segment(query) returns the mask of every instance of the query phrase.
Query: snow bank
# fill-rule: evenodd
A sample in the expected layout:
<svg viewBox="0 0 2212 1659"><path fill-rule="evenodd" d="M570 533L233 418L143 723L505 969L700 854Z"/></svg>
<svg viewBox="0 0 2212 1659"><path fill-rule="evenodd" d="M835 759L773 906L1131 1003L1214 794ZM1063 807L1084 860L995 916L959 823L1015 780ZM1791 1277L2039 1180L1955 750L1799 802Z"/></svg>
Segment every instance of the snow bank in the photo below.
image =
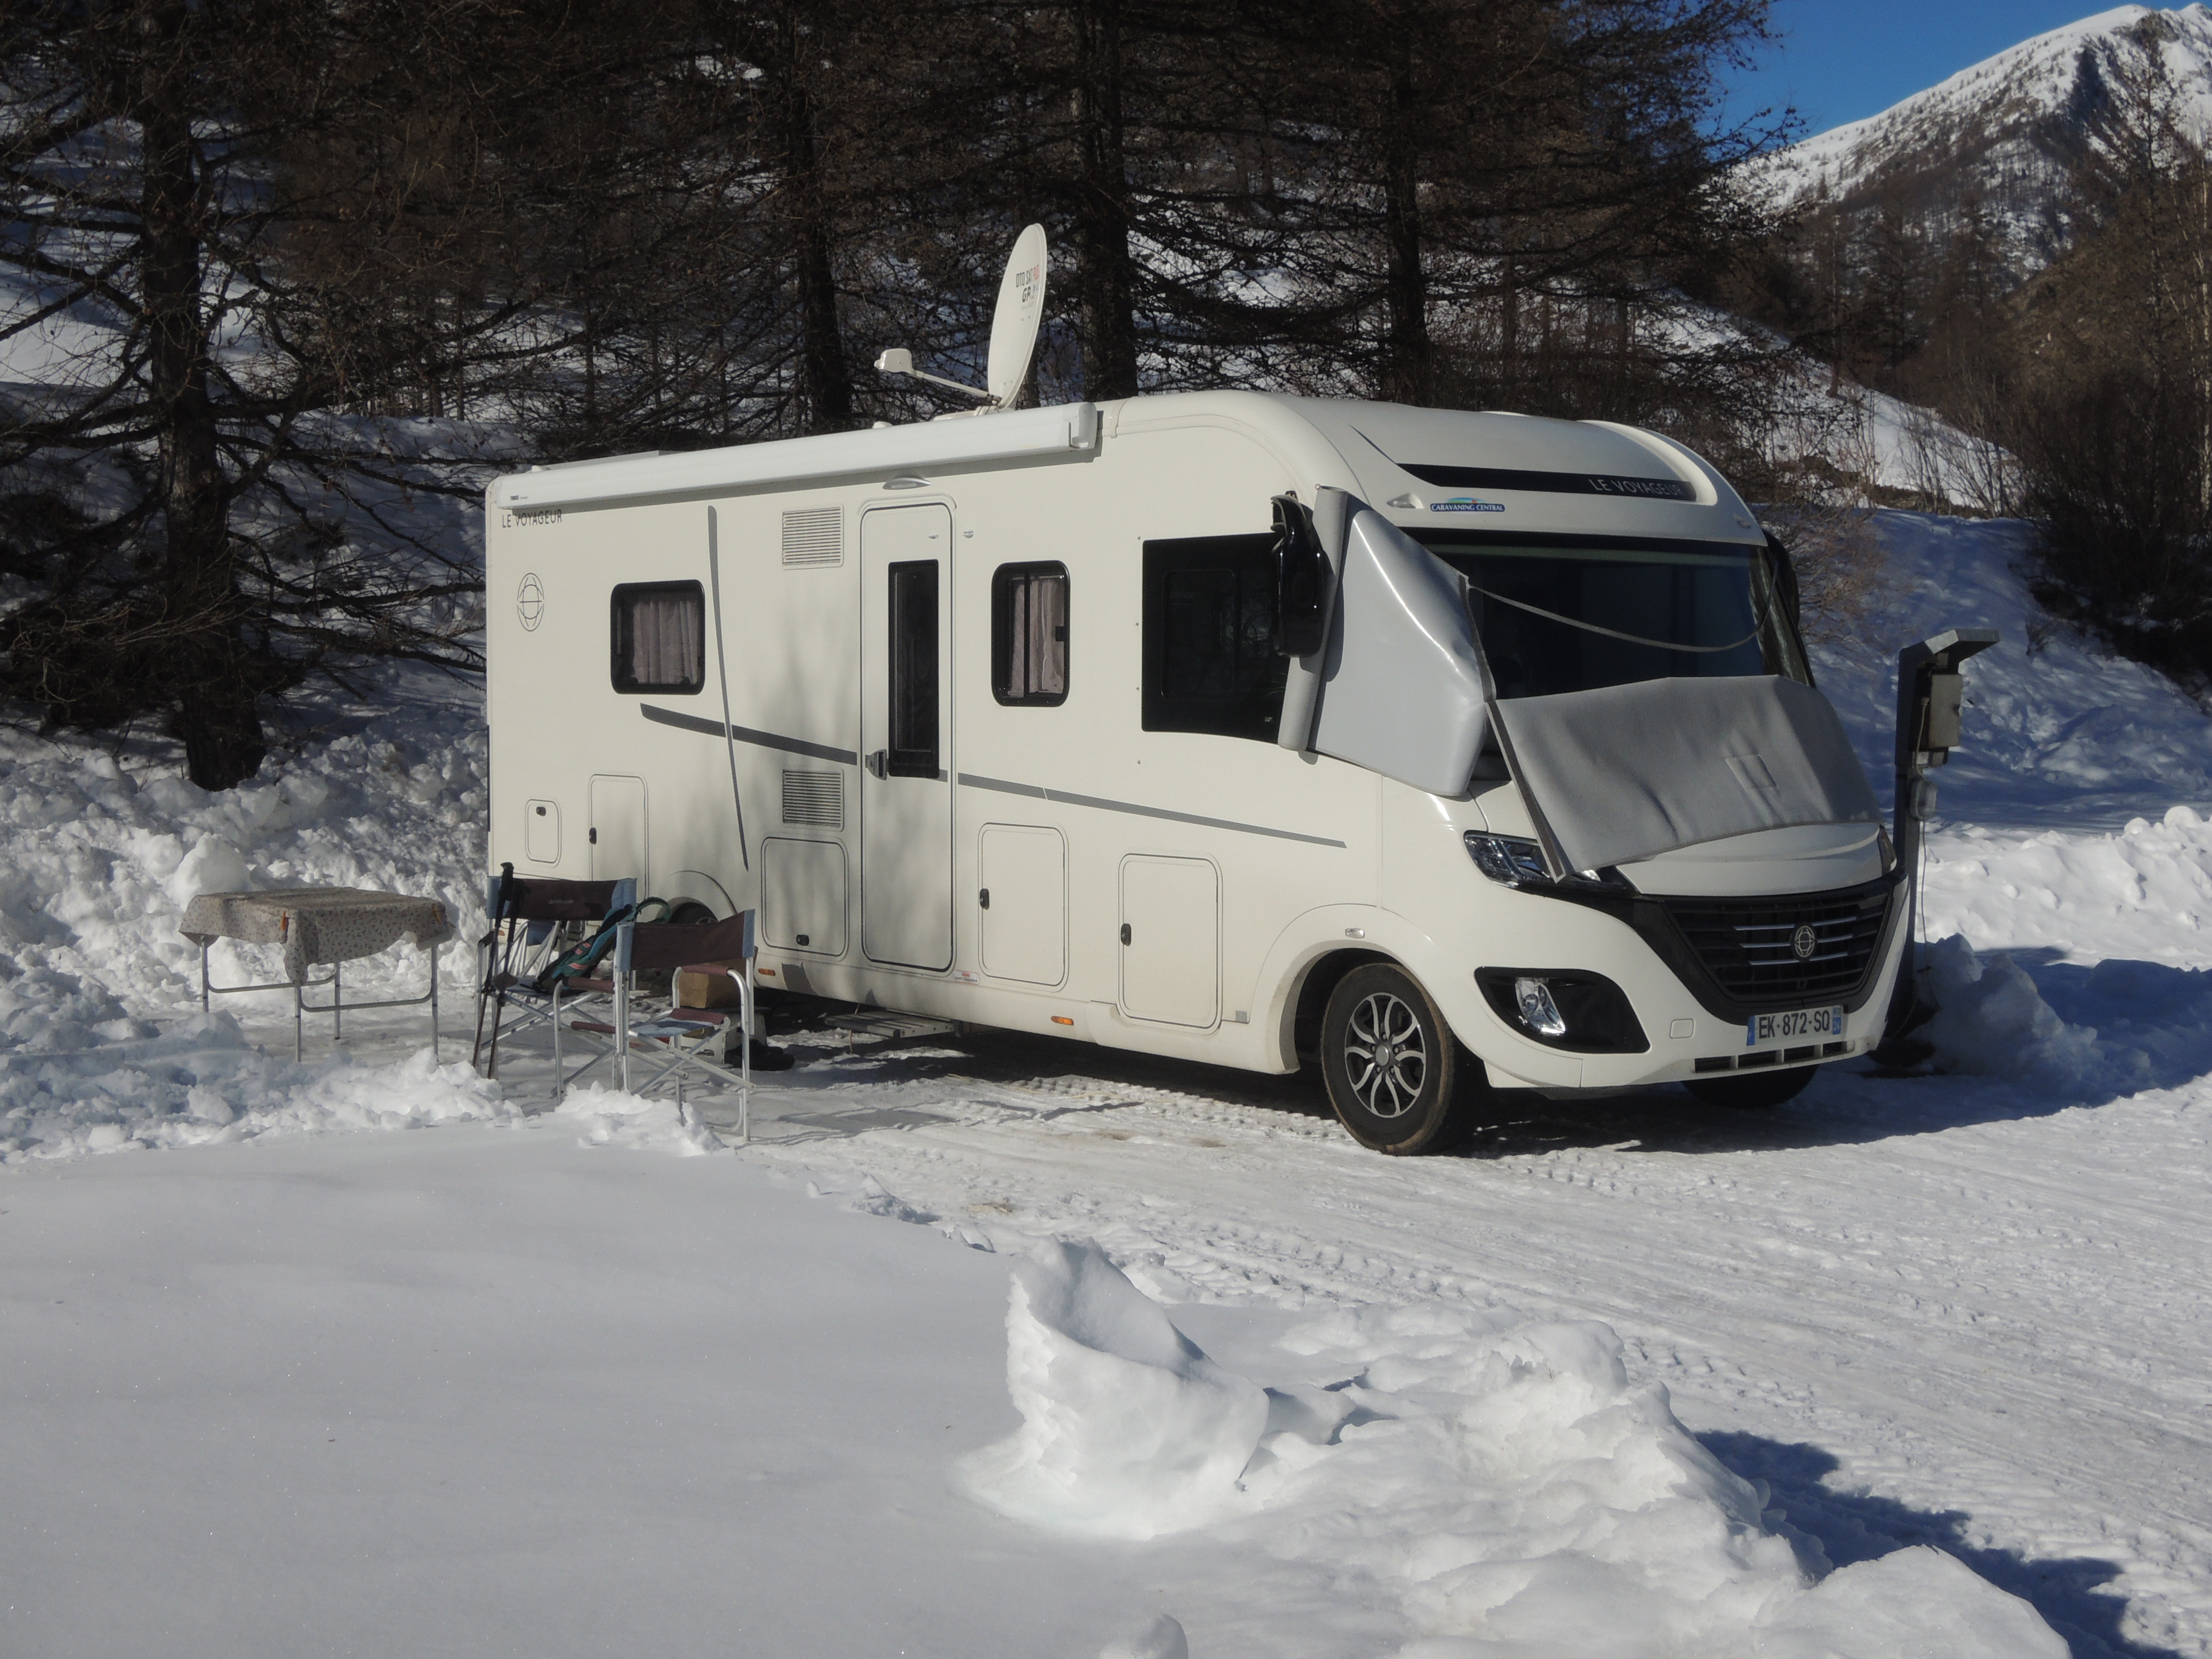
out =
<svg viewBox="0 0 2212 1659"><path fill-rule="evenodd" d="M1954 1557L1922 1545L1838 1570L1809 1593L1778 1607L1755 1631L1757 1659L2069 1659L2069 1648L2027 1602L1993 1588Z"/></svg>
<svg viewBox="0 0 2212 1659"><path fill-rule="evenodd" d="M1164 1613L1143 1627L1110 1643L1100 1653L1099 1659L1189 1659L1188 1639L1182 1624L1173 1618Z"/></svg>
<svg viewBox="0 0 2212 1659"><path fill-rule="evenodd" d="M1962 936L1951 935L1923 948L1920 959L1923 991L1940 1012L1920 1034L1936 1045L1948 1070L2041 1080L2063 1087L2078 1086L2116 1057L2103 1054L2095 1030L2069 1024L2051 1007L2031 977L2002 953L1984 963Z"/></svg>
<svg viewBox="0 0 2212 1659"><path fill-rule="evenodd" d="M2027 592L2024 565L2031 549L2031 526L2017 521L1977 521L1883 511L1873 520L1885 550L1886 587L1853 641L1814 648L1819 686L1836 706L1879 794L1887 800L1894 765L1895 655L1899 647L1954 625L1995 625L2003 639L1966 665L1964 744L1937 775L1939 820L2032 831L2113 833L2134 817L2160 823L2174 804L2212 805L2212 720L2169 679L2050 622Z"/></svg>
<svg viewBox="0 0 2212 1659"><path fill-rule="evenodd" d="M0 987L0 1013L9 1033L27 1026L32 1034L0 1058L0 1160L11 1164L86 1153L230 1141L275 1132L405 1128L459 1120L509 1121L499 1089L462 1063L435 1066L427 1046L405 1061L383 1066L358 1066L345 1053L300 1066L253 1047L228 1013L193 1014L165 1030L119 1015L109 999L35 969ZM21 994L26 979L39 979L27 1000ZM88 1030L82 1019L112 1013ZM81 1018L53 1017L57 1008L76 1012Z"/></svg>
<svg viewBox="0 0 2212 1659"><path fill-rule="evenodd" d="M2177 804L2154 820L2139 815L2103 833L2008 832L1969 825L1940 833L1930 846L1923 906L1930 933L1962 932L1975 939L2085 963L2121 956L2181 963L2201 962L2212 955L2212 823L2190 805Z"/></svg>
<svg viewBox="0 0 2212 1659"><path fill-rule="evenodd" d="M198 790L166 763L127 769L112 754L79 742L50 742L0 731L0 985L44 968L129 1003L138 1015L197 1012L198 949L175 931L184 907L198 891L310 885L351 885L415 893L442 901L465 939L483 932L482 836L489 768L483 728L474 713L434 703L403 704L388 723L406 732L403 739L359 732L337 737L289 758L272 757L255 782L218 794ZM346 968L346 984L365 998L420 992L424 953L404 945ZM222 943L212 954L218 983L270 977L275 955ZM448 947L445 957L450 982L466 982L465 951Z"/></svg>
<svg viewBox="0 0 2212 1659"><path fill-rule="evenodd" d="M1523 1659L1584 1654L1744 1656L1746 1659L2062 1659L2067 1650L2033 1609L1936 1550L1911 1549L1832 1574L1817 1543L1792 1534L1763 1488L1729 1472L1678 1422L1662 1385L1630 1382L1615 1333L1597 1322L1540 1322L1435 1304L1342 1310L1289 1332L1279 1347L1343 1375L1329 1385L1267 1390L1212 1364L1090 1243L1060 1244L1017 1268L1007 1325L1009 1386L1024 1426L965 1465L971 1490L1001 1511L1048 1525L1138 1538L1206 1526L1329 1573L1361 1573L1397 1601L1417 1636L1403 1659Z"/></svg>
<svg viewBox="0 0 2212 1659"><path fill-rule="evenodd" d="M2112 956L2087 965L2061 962L2024 966L2009 952L1980 955L1960 935L1950 935L1922 948L1923 991L1940 1012L1918 1034L1936 1045L1936 1064L1946 1071L2013 1080L2055 1105L2183 1085L2212 1073L2212 970Z"/></svg>
<svg viewBox="0 0 2212 1659"><path fill-rule="evenodd" d="M250 1135L279 1128L331 1128L502 1116L497 1090L459 1066L431 1067L427 1054L396 1066L359 1066L343 1054L301 1067L254 1050L231 1015L289 1011L288 990L224 1000L212 1019L198 1011L198 951L176 931L184 907L201 891L309 885L352 885L428 895L443 902L465 941L483 930L480 862L488 758L476 712L396 689L382 720L404 738L358 730L270 760L255 782L212 795L179 776L171 760L125 765L116 753L76 738L50 741L0 730L0 1152L11 1159ZM343 968L349 999L419 995L427 969L426 952L404 945ZM210 954L216 984L279 978L276 953L222 942ZM471 973L466 949L445 950L444 984L461 994Z"/></svg>
<svg viewBox="0 0 2212 1659"><path fill-rule="evenodd" d="M1050 1243L1016 1267L1007 1319L1009 1391L1024 1422L1015 1436L968 1459L963 1471L975 1494L1005 1514L1065 1529L1139 1539L1178 1531L1226 1514L1239 1503L1238 1480L1270 1419L1268 1397L1259 1387L1218 1368L1114 1267L1095 1243Z"/></svg>

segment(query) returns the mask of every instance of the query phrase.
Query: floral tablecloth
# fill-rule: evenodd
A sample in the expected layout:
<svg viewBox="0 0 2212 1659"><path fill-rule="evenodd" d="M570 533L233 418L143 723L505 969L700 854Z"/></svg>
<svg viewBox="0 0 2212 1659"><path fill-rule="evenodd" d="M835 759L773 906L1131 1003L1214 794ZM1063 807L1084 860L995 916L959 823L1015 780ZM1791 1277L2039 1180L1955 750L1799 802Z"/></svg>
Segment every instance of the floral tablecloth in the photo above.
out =
<svg viewBox="0 0 2212 1659"><path fill-rule="evenodd" d="M312 965L340 963L377 954L404 938L426 948L450 940L455 932L442 903L434 900L368 890L331 887L200 895L187 907L179 932L203 947L221 938L281 946L286 977L293 984L305 983Z"/></svg>

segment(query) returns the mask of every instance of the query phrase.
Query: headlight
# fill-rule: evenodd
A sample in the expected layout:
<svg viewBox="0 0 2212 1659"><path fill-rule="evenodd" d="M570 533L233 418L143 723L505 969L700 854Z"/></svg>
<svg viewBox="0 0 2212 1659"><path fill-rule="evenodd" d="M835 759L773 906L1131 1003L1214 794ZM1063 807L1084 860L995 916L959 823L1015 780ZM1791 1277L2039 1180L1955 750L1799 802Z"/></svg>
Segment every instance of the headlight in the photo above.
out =
<svg viewBox="0 0 2212 1659"><path fill-rule="evenodd" d="M1507 886L1552 885L1540 846L1533 841L1469 830L1463 835L1466 846L1478 869L1489 878Z"/></svg>

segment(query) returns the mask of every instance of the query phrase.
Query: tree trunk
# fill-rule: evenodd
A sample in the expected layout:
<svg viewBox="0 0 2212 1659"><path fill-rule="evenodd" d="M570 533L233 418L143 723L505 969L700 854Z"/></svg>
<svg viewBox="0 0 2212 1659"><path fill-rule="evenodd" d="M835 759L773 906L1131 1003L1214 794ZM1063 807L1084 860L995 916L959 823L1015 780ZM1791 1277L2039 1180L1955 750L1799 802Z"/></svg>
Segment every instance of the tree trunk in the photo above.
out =
<svg viewBox="0 0 2212 1659"><path fill-rule="evenodd" d="M1121 0L1075 0L1078 70L1074 95L1078 177L1073 229L1079 263L1079 340L1086 398L1133 398L1139 390L1133 309L1134 268L1129 247L1131 206L1124 145Z"/></svg>
<svg viewBox="0 0 2212 1659"><path fill-rule="evenodd" d="M853 426L854 384L842 337L833 262L835 242L816 127L816 111L807 82L806 54L820 54L819 31L799 29L799 8L793 8L784 58L786 80L782 120L794 275L799 317L799 375L803 428L809 433L839 431Z"/></svg>
<svg viewBox="0 0 2212 1659"><path fill-rule="evenodd" d="M1391 100L1384 159L1384 218L1388 324L1385 396L1393 401L1427 407L1435 402L1434 366L1426 316L1426 286L1418 190L1420 153L1418 110L1410 41L1401 37L1395 45L1392 56Z"/></svg>
<svg viewBox="0 0 2212 1659"><path fill-rule="evenodd" d="M188 102L176 64L175 36L187 26L180 6L165 18L164 39L148 53L139 113L143 149L138 273L148 341L148 374L158 439L158 495L165 526L162 605L175 640L165 672L173 678L189 778L203 789L225 790L257 774L266 750L253 678L240 629L244 612L227 523L228 501L207 379L208 338L202 296L201 191Z"/></svg>

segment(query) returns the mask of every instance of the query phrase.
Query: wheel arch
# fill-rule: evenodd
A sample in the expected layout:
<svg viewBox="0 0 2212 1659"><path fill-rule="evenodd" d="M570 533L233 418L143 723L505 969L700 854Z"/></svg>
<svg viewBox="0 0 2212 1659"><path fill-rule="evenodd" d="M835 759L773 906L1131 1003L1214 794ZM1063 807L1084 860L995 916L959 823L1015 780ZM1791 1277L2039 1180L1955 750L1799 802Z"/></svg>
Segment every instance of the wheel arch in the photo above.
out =
<svg viewBox="0 0 2212 1659"><path fill-rule="evenodd" d="M1318 1058L1321 1023L1328 999L1340 981L1357 968L1373 963L1389 963L1412 974L1412 969L1391 953L1364 945L1324 947L1304 963L1297 974L1287 1003L1284 1046L1293 1064L1301 1067Z"/></svg>

